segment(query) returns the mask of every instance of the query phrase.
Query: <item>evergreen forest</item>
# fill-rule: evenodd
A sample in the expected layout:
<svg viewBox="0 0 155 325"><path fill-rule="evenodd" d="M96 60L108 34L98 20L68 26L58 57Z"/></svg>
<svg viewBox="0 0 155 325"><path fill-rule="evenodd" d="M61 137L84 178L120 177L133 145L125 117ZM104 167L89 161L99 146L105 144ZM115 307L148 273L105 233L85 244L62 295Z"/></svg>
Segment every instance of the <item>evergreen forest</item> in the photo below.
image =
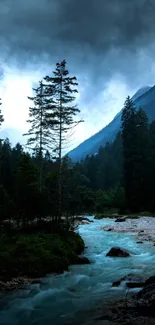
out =
<svg viewBox="0 0 155 325"><path fill-rule="evenodd" d="M33 89L34 97L29 97L30 103L28 125L29 129L26 135L27 143L25 147L18 143L13 147L9 139L0 139L0 244L1 278L7 278L19 275L38 276L45 274L50 271L60 272L68 268L68 264L81 263L78 255L84 248L84 243L80 236L75 231L75 216L100 214L104 215L116 212L120 214L135 214L147 211L151 213L155 212L155 189L154 185L155 173L155 121L150 122L142 107L137 110L129 96L126 100L122 114L122 126L114 141L100 147L99 151L95 154L75 163L72 162L68 155L63 153L69 142L73 132L77 125L84 122L80 117L80 110L76 105L76 95L78 91L78 85L76 77L71 77L67 68L66 60L57 64L52 76L45 76L38 84L38 88ZM0 127L2 127L5 117L3 113L3 98L0 108Z"/></svg>

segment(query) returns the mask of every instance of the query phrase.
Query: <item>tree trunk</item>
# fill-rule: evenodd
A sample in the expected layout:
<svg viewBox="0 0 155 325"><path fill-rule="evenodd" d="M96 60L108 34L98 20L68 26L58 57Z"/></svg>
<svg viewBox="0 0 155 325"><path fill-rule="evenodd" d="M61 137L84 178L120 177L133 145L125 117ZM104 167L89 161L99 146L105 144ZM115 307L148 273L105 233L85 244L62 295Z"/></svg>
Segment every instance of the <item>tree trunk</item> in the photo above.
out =
<svg viewBox="0 0 155 325"><path fill-rule="evenodd" d="M40 88L40 109L41 107L40 114L40 137L39 154L39 188L41 193L42 191L42 184L43 168L43 162L42 158L43 160L42 149L42 141L43 143L42 138L43 135L42 128L43 114L42 99L43 85L41 81Z"/></svg>
<svg viewBox="0 0 155 325"><path fill-rule="evenodd" d="M61 222L62 206L62 72L61 74L60 91L60 104L59 108L60 120L59 137L59 153L58 170L58 220L59 224Z"/></svg>

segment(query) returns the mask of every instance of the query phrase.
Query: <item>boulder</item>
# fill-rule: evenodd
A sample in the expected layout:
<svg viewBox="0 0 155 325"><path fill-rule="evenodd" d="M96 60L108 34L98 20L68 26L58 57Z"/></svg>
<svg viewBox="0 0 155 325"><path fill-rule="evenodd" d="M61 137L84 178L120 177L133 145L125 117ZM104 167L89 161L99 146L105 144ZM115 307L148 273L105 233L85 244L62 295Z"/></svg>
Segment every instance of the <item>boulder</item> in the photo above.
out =
<svg viewBox="0 0 155 325"><path fill-rule="evenodd" d="M81 223L83 225L90 224L90 222L86 220L82 220Z"/></svg>
<svg viewBox="0 0 155 325"><path fill-rule="evenodd" d="M152 300L152 296L154 301L155 291L155 276L153 276L151 277L147 280L146 281L144 284L144 288L139 292L137 296L139 298L137 299L148 300Z"/></svg>
<svg viewBox="0 0 155 325"><path fill-rule="evenodd" d="M138 305L140 310L143 315L147 315L155 317L155 276L151 276L144 284L144 288L137 294Z"/></svg>
<svg viewBox="0 0 155 325"><path fill-rule="evenodd" d="M21 288L27 284L29 284L31 281L28 279L23 277L19 277L17 278L13 278L9 281L6 282L0 281L0 292L3 292L16 290L20 288Z"/></svg>
<svg viewBox="0 0 155 325"><path fill-rule="evenodd" d="M112 283L112 287L117 287L121 284L121 280L117 281L116 281Z"/></svg>
<svg viewBox="0 0 155 325"><path fill-rule="evenodd" d="M142 277L134 274L128 274L128 275L122 278L118 281L115 282L111 285L114 287L118 286L124 281L126 282L126 286L129 288L139 288L143 287L145 283L144 282Z"/></svg>
<svg viewBox="0 0 155 325"><path fill-rule="evenodd" d="M116 219L115 222L125 222L126 220L126 218L122 217L120 217Z"/></svg>
<svg viewBox="0 0 155 325"><path fill-rule="evenodd" d="M142 290L140 291L129 300L128 300L124 304L124 299L116 304L116 308L113 308L113 312L114 318L112 316L112 320L116 321L117 319L117 324L130 324L139 325L143 324L148 325L154 325L155 323L155 276L153 276L144 282L144 286ZM135 275L129 275L129 279L130 278L134 277L138 279L139 278ZM141 285L141 280L140 283Z"/></svg>
<svg viewBox="0 0 155 325"><path fill-rule="evenodd" d="M141 282L139 282L135 281L133 282L126 282L126 286L131 289L132 288L140 288L144 287L144 282L139 281Z"/></svg>
<svg viewBox="0 0 155 325"><path fill-rule="evenodd" d="M145 286L152 284L155 284L155 276L152 276L145 281Z"/></svg>
<svg viewBox="0 0 155 325"><path fill-rule="evenodd" d="M111 257L129 257L130 255L131 254L127 251L118 247L114 247L110 249L110 250L106 255L106 256Z"/></svg>
<svg viewBox="0 0 155 325"><path fill-rule="evenodd" d="M78 256L75 261L74 264L75 265L79 265L82 264L80 265L85 264L90 264L90 262L88 258L86 257L84 257Z"/></svg>
<svg viewBox="0 0 155 325"><path fill-rule="evenodd" d="M75 216L77 217L74 217L74 221L77 226L82 225L89 224L95 221L91 220L88 219L90 218L85 217Z"/></svg>

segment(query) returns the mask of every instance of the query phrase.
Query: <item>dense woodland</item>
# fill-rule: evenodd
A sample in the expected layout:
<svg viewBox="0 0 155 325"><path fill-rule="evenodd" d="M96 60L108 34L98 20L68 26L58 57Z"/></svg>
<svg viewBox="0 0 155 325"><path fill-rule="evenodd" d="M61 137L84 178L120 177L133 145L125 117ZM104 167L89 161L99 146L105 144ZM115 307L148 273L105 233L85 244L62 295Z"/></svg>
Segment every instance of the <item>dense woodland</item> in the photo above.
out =
<svg viewBox="0 0 155 325"><path fill-rule="evenodd" d="M56 150L59 154L59 144L57 137L59 137L59 125L56 121L53 100L50 96L41 97L41 108L44 112L42 115L42 121L39 121L40 115L40 103L38 104L40 97L40 86L35 92L37 93L36 97L30 99L35 101L36 107L30 110L31 123L33 124L29 132L28 146L32 145L33 149L33 155L30 150L25 151L18 142L15 147L11 146L9 139L1 140L0 145L0 213L1 221L14 219L18 224L22 222L25 227L30 221L36 218L40 220L48 216L54 221L56 220L60 222L62 215L68 221L71 216L84 213L104 212L107 208L115 208L123 212L127 211L132 212L151 211L155 211L154 202L155 146L155 122L149 123L146 113L142 109L136 110L130 98L127 98L122 115L122 130L118 133L114 142L100 148L96 155L88 156L83 160L73 164L68 156L62 157L56 156ZM65 141L68 135L66 131L73 121L67 126L63 125L64 130L61 141ZM56 132L50 134L49 127L43 119L48 117L52 123L52 132ZM1 112L0 118L2 125L3 120L3 116ZM40 125L42 125L42 133L40 136ZM56 118L60 117L56 111ZM49 81L48 77L44 78Z"/></svg>
<svg viewBox="0 0 155 325"><path fill-rule="evenodd" d="M85 214L105 213L105 211L116 210L120 213L135 213L145 211L155 212L155 203L154 199L155 189L154 185L155 173L155 122L150 122L142 108L136 110L130 97L126 99L122 115L122 129L117 135L115 141L100 148L96 155L88 156L80 162L72 163L68 155L63 156L62 152L68 142L75 127L83 121L76 117L81 112L74 104L78 85L75 77L69 77L69 73L66 67L66 61L57 64L52 76L47 76L40 81L37 89L34 89L34 97L28 97L33 104L29 110L29 118L28 122L30 126L27 136L28 140L26 148L19 143L12 147L9 139L0 139L0 213L1 241L0 256L5 274L7 268L15 269L14 262L15 256L21 257L21 252L32 249L33 256L29 262L27 255L22 255L21 270L27 268L27 274L37 274L36 265L41 259L40 273L44 264L44 272L47 272L53 262L53 269L63 269L71 262L75 261L75 253L80 252L84 246L80 239L74 236L71 232L73 228L73 215ZM46 237L37 248L39 256L36 263L36 247L40 241L40 237L31 237L29 243L25 237L17 237L10 247L10 238L4 236L4 232L11 234L18 231L18 236L22 233L35 233L39 234L43 232L57 234L66 230L71 236L71 244L76 239L80 245L80 249L75 245L75 250L68 255L64 255L67 249L63 242L57 236L54 242L53 255L49 254L49 246L53 248L53 238ZM60 261L54 259L55 254L65 256L64 266L59 265ZM5 118L1 108L0 113L0 127ZM32 260L34 260L35 267L32 271ZM8 246L10 250L8 254L4 254L4 250L8 252ZM10 263L10 255L14 256ZM67 256L73 255L71 259Z"/></svg>

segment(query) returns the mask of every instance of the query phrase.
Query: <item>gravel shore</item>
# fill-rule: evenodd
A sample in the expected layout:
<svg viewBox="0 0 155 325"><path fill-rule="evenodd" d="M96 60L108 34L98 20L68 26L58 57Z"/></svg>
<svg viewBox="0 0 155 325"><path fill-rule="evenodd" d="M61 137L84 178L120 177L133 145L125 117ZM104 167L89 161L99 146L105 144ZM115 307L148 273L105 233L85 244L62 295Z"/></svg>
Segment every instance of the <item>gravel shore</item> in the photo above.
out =
<svg viewBox="0 0 155 325"><path fill-rule="evenodd" d="M113 225L101 227L102 230L108 231L124 233L135 233L135 234L137 241L141 242L148 241L155 243L155 217L144 217L146 216L135 219L126 218L125 221L121 222L115 222Z"/></svg>

